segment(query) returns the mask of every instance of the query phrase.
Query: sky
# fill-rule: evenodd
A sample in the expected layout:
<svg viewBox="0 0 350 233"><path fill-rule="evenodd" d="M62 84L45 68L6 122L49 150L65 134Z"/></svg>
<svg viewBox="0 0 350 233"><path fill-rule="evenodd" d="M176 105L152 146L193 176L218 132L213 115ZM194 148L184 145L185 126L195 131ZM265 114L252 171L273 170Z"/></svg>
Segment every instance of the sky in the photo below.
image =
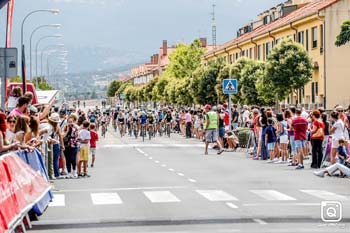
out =
<svg viewBox="0 0 350 233"><path fill-rule="evenodd" d="M42 29L35 34L34 40L49 34L64 34L63 42L68 50L100 47L118 51L122 54L137 54L137 58L144 57L148 59L152 54L157 52L163 40L167 38L169 45L181 42L190 42L197 37L207 37L211 44L211 18L212 4L216 3L217 45L226 42L235 37L237 29L256 17L260 13L284 0L155 0L15 0L15 6L13 26L13 47L20 47L20 25L25 15L32 10L41 9L56 8L62 10L58 16L48 13L40 13L32 15L26 22L24 32L25 43L29 44L30 33L35 27L43 24L58 23L63 25L62 29ZM0 12L0 43L4 44L5 36L4 32L6 15L6 11L4 7ZM61 43L51 39L45 41L42 46Z"/></svg>

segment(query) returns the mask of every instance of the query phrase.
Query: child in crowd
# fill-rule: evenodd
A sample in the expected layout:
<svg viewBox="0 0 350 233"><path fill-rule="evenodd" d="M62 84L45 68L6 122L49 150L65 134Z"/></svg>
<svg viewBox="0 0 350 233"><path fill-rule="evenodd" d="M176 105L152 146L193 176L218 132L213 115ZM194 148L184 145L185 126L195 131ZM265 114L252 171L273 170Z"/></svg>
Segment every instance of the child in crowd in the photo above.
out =
<svg viewBox="0 0 350 233"><path fill-rule="evenodd" d="M84 121L83 123L83 127L80 131L78 135L78 141L80 144L80 156L78 166L78 175L84 177L89 177L88 173L87 175L87 171L89 152L89 144L91 137L89 130L90 123L88 121ZM81 173L81 167L83 164L83 173Z"/></svg>
<svg viewBox="0 0 350 233"><path fill-rule="evenodd" d="M91 167L94 167L96 151L96 143L99 139L98 133L95 131L96 127L94 123L93 123L91 124L90 125L90 150L92 157Z"/></svg>
<svg viewBox="0 0 350 233"><path fill-rule="evenodd" d="M266 145L269 152L270 160L267 162L271 163L275 162L275 155L274 151L275 149L275 145L277 141L276 133L276 129L273 126L273 121L270 117L267 121L267 125L268 125L266 129L265 141L265 145Z"/></svg>

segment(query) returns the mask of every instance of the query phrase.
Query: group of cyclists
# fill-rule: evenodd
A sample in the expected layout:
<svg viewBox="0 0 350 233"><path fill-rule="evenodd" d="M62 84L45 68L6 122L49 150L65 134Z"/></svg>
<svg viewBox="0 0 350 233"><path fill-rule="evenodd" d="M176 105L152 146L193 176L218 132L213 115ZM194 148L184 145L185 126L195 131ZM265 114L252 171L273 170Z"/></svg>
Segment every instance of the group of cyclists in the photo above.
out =
<svg viewBox="0 0 350 233"><path fill-rule="evenodd" d="M135 138L142 137L143 139L148 136L150 140L151 139L158 135L160 136L165 135L170 136L172 130L176 130L179 123L179 116L176 111L170 108L166 108L158 110L130 109L129 110L125 109L118 108L114 109L106 109L101 114L101 110L96 107L96 109L88 111L88 118L90 122L96 124L97 130L101 129L101 136L105 137L108 127L111 123L116 133L119 129L120 136L123 137L127 134Z"/></svg>

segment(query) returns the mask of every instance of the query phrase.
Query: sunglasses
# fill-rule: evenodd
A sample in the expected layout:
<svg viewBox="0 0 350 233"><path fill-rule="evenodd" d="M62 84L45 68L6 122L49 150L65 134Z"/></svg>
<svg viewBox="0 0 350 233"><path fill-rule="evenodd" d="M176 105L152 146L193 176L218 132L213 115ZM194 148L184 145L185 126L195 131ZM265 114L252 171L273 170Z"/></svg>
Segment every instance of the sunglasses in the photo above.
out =
<svg viewBox="0 0 350 233"><path fill-rule="evenodd" d="M8 123L16 123L16 121L8 121Z"/></svg>

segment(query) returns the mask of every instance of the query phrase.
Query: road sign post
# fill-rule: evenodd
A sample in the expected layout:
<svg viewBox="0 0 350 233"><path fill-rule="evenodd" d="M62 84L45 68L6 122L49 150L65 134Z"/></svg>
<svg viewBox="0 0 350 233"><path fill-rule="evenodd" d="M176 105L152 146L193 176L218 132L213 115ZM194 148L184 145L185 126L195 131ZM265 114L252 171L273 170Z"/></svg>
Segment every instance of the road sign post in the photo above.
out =
<svg viewBox="0 0 350 233"><path fill-rule="evenodd" d="M228 106L229 110L229 118L230 130L231 128L232 119L231 108L232 104L231 95L233 94L237 94L238 92L238 84L236 79L224 79L223 82L223 94L228 94L229 98L229 102Z"/></svg>
<svg viewBox="0 0 350 233"><path fill-rule="evenodd" d="M17 49L15 48L0 48L0 69L1 89L1 93L2 91L1 98L1 107L4 111L5 109L5 105L7 88L6 85L6 80L9 76L10 78L18 76L17 75Z"/></svg>

